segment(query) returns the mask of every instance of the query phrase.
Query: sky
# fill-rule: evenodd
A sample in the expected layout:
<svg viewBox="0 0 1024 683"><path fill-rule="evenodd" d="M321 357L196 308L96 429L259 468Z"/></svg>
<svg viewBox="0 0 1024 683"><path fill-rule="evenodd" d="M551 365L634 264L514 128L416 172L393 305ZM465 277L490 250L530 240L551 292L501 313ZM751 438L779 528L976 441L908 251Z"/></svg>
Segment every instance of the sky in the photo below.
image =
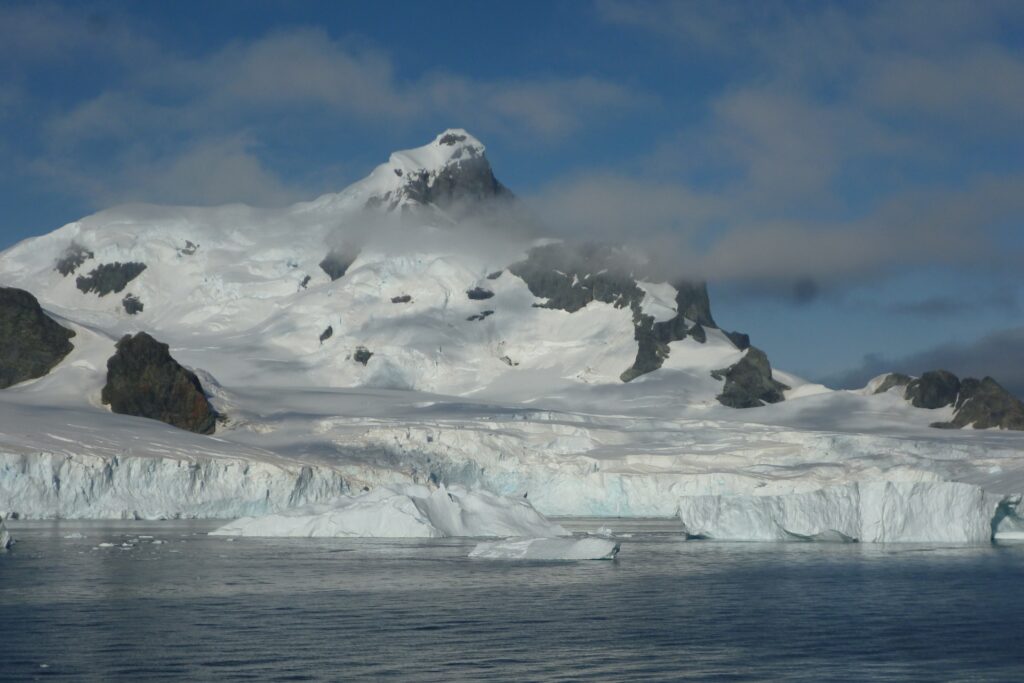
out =
<svg viewBox="0 0 1024 683"><path fill-rule="evenodd" d="M965 375L990 375L1024 395L1024 253L1024 2L1006 1L797 2L565 0L561 2L377 1L372 3L235 1L231 2L0 2L0 249L117 203L285 205L339 189L364 176L393 150L421 146L447 127L464 127L484 142L496 175L560 234L577 238L638 244L659 254L683 277L708 280L716 319L723 328L747 331L777 367L835 386L857 386L884 370L918 373L941 366Z"/></svg>

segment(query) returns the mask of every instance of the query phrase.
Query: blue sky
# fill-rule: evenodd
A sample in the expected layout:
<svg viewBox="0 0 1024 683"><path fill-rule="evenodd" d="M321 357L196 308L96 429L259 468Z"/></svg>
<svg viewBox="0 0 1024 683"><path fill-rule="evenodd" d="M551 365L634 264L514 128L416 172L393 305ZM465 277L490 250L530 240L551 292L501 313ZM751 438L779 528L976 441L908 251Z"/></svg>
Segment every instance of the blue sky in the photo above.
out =
<svg viewBox="0 0 1024 683"><path fill-rule="evenodd" d="M393 149L419 146L448 126L466 127L486 143L497 176L567 236L639 243L657 252L682 275L709 279L715 315L723 326L747 331L779 367L837 383L855 383L883 368L917 372L939 364L961 373L992 374L1019 392L1024 390L1021 252L1024 240L1024 4L1017 2L599 2L340 2L0 3L0 249L117 202L285 204L337 189L363 176Z"/></svg>

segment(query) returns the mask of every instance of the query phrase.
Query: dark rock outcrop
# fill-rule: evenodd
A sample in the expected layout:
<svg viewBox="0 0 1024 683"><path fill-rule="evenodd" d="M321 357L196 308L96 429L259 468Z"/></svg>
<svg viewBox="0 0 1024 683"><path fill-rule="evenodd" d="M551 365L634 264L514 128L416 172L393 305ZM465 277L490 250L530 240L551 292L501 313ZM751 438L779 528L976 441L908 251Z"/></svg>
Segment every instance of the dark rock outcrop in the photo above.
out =
<svg viewBox="0 0 1024 683"><path fill-rule="evenodd" d="M487 317L494 314L494 310L484 310L479 314L475 314L467 317L466 321L478 321L483 320Z"/></svg>
<svg viewBox="0 0 1024 683"><path fill-rule="evenodd" d="M789 387L773 379L770 364L764 352L755 347L750 347L740 361L725 369L711 371L714 379L725 380L723 391L717 398L721 404L734 408L747 408L763 406L767 403L776 403L784 400L783 391L789 389Z"/></svg>
<svg viewBox="0 0 1024 683"><path fill-rule="evenodd" d="M412 299L411 295L404 294L397 296L391 298L391 303L395 304L406 303L411 303Z"/></svg>
<svg viewBox="0 0 1024 683"><path fill-rule="evenodd" d="M706 287L702 284L682 282L674 286L677 290L677 311L674 317L666 321L654 322L653 317L640 312L640 301L631 303L634 313L634 336L638 344L638 352L634 364L621 375L620 379L625 382L658 369L662 366L670 351L669 346L671 342L684 340L689 336L699 343L705 343L707 338L705 330L700 322L688 327L686 310L696 314L704 319L710 319L710 311L705 317L693 303L696 297L699 303L699 291L703 291L703 299L707 300Z"/></svg>
<svg viewBox="0 0 1024 683"><path fill-rule="evenodd" d="M525 260L510 265L508 270L525 282L533 295L546 301L535 306L558 309L573 313L595 301L610 304L618 308L628 307L633 311L634 337L637 342L637 355L632 366L621 374L622 381L627 382L660 368L669 354L669 344L690 337L699 343L707 342L706 328L718 328L711 314L706 283L680 280L673 285L676 290L676 314L672 319L658 322L641 310L645 293L637 281L645 278L629 268L631 258L619 248L591 244L572 247L563 243L553 243L530 249ZM749 347L749 336L730 332L729 338L741 350Z"/></svg>
<svg viewBox="0 0 1024 683"><path fill-rule="evenodd" d="M706 284L702 282L679 281L673 285L677 290L676 302L678 313L684 317L699 325L714 328L718 327L711 314L709 297Z"/></svg>
<svg viewBox="0 0 1024 683"><path fill-rule="evenodd" d="M954 418L949 423L937 423L932 426L961 428L971 426L977 429L999 428L1013 430L1024 430L1024 403L1011 394L991 377L986 377L981 380L966 378L960 384L960 392L955 404Z"/></svg>
<svg viewBox="0 0 1024 683"><path fill-rule="evenodd" d="M328 326L319 336L319 340L321 344L328 339L333 336L333 326Z"/></svg>
<svg viewBox="0 0 1024 683"><path fill-rule="evenodd" d="M331 250L319 264L319 266L334 282L344 276L351 264L355 261L357 254L347 254L340 251Z"/></svg>
<svg viewBox="0 0 1024 683"><path fill-rule="evenodd" d="M488 274L486 277L489 280L495 280L499 278L502 274L504 272L500 270Z"/></svg>
<svg viewBox="0 0 1024 683"><path fill-rule="evenodd" d="M125 311L130 315L134 315L143 311L144 309L144 305L138 297L128 292L122 301L122 305Z"/></svg>
<svg viewBox="0 0 1024 683"><path fill-rule="evenodd" d="M104 404L109 404L113 412L158 420L179 428L203 434L212 434L215 430L216 416L196 375L182 366L170 355L168 345L156 340L143 331L134 336L126 335L116 344L116 353L108 360L107 382L102 391L101 397Z"/></svg>
<svg viewBox="0 0 1024 683"><path fill-rule="evenodd" d="M199 245L194 243L189 240L186 240L185 246L178 249L178 254L182 256L190 256L195 254L199 247Z"/></svg>
<svg viewBox="0 0 1024 683"><path fill-rule="evenodd" d="M509 266L508 270L524 281L533 295L546 301L536 306L576 312L595 300L621 308L640 303L645 296L632 274L622 268L623 256L618 250L600 245L583 245L574 249L560 242L531 248L525 260Z"/></svg>
<svg viewBox="0 0 1024 683"><path fill-rule="evenodd" d="M72 242L55 264L55 269L63 276L67 276L75 272L85 261L94 257L94 253L91 251L74 242Z"/></svg>
<svg viewBox="0 0 1024 683"><path fill-rule="evenodd" d="M365 366L374 354L365 347L359 345L356 349L353 355L353 360Z"/></svg>
<svg viewBox="0 0 1024 683"><path fill-rule="evenodd" d="M138 262L115 263L103 264L92 270L87 276L79 276L76 280L76 287L84 293L95 292L101 297L112 292L117 293L121 292L126 286L146 269L146 264Z"/></svg>
<svg viewBox="0 0 1024 683"><path fill-rule="evenodd" d="M730 332L723 332L735 346L740 350L745 350L751 346L749 335L741 332L732 331Z"/></svg>
<svg viewBox="0 0 1024 683"><path fill-rule="evenodd" d="M26 291L14 288L0 287L0 389L31 379L45 376L74 348L69 339L75 336L74 332L63 327L45 314L34 296Z"/></svg>
<svg viewBox="0 0 1024 683"><path fill-rule="evenodd" d="M492 298L495 294L491 291L480 287L476 287L466 292L468 298L472 300L484 300Z"/></svg>
<svg viewBox="0 0 1024 683"><path fill-rule="evenodd" d="M913 379L909 376L901 373L889 373L873 393L878 394L884 393L895 387L906 387ZM904 396L907 391L904 388Z"/></svg>
<svg viewBox="0 0 1024 683"><path fill-rule="evenodd" d="M956 375L944 370L924 372L920 378L910 381L905 392L905 397L915 407L929 409L934 409L955 404L960 390L960 381Z"/></svg>
<svg viewBox="0 0 1024 683"><path fill-rule="evenodd" d="M303 289L306 289L311 279L311 276L307 275L305 275L300 283L300 287Z"/></svg>

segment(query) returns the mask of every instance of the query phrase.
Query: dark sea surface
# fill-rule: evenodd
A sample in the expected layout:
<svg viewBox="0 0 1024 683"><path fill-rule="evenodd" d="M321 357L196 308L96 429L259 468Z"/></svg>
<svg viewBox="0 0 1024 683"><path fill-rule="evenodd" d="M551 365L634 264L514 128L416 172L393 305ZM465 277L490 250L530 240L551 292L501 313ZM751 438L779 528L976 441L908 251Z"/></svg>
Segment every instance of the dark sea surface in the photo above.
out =
<svg viewBox="0 0 1024 683"><path fill-rule="evenodd" d="M473 540L396 541L283 539L228 539L204 535L214 524L203 522L14 522L10 527L19 544L0 558L0 680L258 680L575 680L1024 681L1024 545L972 547L838 544L733 544L683 540L670 522L601 522L627 534L617 561L564 563L467 560ZM569 527L594 529L595 523L575 520Z"/></svg>

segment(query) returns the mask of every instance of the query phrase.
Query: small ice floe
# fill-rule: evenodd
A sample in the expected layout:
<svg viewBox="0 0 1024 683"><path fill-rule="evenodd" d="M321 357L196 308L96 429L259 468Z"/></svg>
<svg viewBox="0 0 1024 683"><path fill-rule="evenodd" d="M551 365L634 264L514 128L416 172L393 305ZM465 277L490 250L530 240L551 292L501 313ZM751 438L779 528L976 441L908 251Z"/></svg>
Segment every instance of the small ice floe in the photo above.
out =
<svg viewBox="0 0 1024 683"><path fill-rule="evenodd" d="M160 545L166 543L162 540L158 539L151 540L151 544L156 545Z"/></svg>
<svg viewBox="0 0 1024 683"><path fill-rule="evenodd" d="M0 553L6 550L13 544L13 540L4 524L3 519L0 517Z"/></svg>
<svg viewBox="0 0 1024 683"><path fill-rule="evenodd" d="M610 560L615 558L620 548L619 544L611 540L594 537L584 538L555 538L511 539L479 543L469 554L469 558L482 559L572 561L579 560Z"/></svg>
<svg viewBox="0 0 1024 683"><path fill-rule="evenodd" d="M590 533L590 535L599 537L610 538L615 535L612 529L608 527L601 527L596 530Z"/></svg>
<svg viewBox="0 0 1024 683"><path fill-rule="evenodd" d="M102 548L110 548L115 546L115 544L113 543L107 542L103 542L97 545L97 547Z"/></svg>
<svg viewBox="0 0 1024 683"><path fill-rule="evenodd" d="M63 536L64 539L69 540L83 539L87 537L81 533L77 532L73 532Z"/></svg>

